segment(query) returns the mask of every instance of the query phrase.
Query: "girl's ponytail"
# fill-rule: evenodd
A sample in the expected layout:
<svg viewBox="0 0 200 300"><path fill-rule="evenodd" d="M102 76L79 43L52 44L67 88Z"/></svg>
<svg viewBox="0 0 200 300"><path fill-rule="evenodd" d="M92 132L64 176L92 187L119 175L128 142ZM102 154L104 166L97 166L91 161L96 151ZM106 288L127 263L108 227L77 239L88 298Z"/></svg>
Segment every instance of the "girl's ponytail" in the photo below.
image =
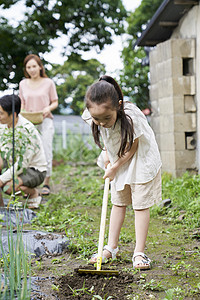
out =
<svg viewBox="0 0 200 300"><path fill-rule="evenodd" d="M104 80L113 85L117 93L119 98L118 100L122 100L123 102L123 94L120 87L116 81L111 77L106 75L102 75L104 76L100 77L99 81Z"/></svg>

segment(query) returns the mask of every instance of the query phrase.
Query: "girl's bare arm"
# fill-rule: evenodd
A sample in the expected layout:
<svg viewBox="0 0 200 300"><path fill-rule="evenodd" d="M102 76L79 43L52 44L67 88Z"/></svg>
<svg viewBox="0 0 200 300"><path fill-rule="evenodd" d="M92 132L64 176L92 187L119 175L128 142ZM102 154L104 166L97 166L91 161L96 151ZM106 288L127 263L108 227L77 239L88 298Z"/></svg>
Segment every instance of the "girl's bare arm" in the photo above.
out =
<svg viewBox="0 0 200 300"><path fill-rule="evenodd" d="M119 158L110 168L111 169L106 170L103 178L110 178L111 182L113 180L115 176L118 169L124 164L134 155L137 150L138 146L138 139L139 138L135 139L130 150L129 151L125 153L125 155Z"/></svg>

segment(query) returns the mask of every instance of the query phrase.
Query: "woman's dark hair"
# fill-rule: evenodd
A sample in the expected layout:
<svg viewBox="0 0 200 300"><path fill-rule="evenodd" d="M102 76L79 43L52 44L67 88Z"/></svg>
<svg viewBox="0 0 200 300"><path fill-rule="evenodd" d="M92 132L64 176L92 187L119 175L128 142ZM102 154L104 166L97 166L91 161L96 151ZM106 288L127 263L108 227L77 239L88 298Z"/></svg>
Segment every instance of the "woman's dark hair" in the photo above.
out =
<svg viewBox="0 0 200 300"><path fill-rule="evenodd" d="M17 117L20 112L21 108L21 98L20 100L19 96L12 94L14 95L4 95L4 96L0 98L0 105L3 109L5 111L10 115L12 114L12 103L14 97L14 112L16 112Z"/></svg>
<svg viewBox="0 0 200 300"><path fill-rule="evenodd" d="M29 61L32 59L34 59L38 65L39 65L41 69L40 72L40 76L43 77L48 77L45 72L45 70L41 60L38 55L34 54L30 54L26 56L24 60L24 74L26 78L30 78L30 76L26 70L26 65L28 62Z"/></svg>
<svg viewBox="0 0 200 300"><path fill-rule="evenodd" d="M123 95L121 89L116 81L110 76L104 75L99 80L99 81L90 86L86 94L86 106L89 110L91 103L101 104L111 100L112 108L117 110L117 120L120 119L121 121L121 144L118 153L118 157L121 157L132 148L133 138L134 131L132 119L127 115L126 115L124 110ZM99 126L92 122L92 131L95 143L103 150L103 148L100 142L100 131ZM121 105L118 103L121 99Z"/></svg>

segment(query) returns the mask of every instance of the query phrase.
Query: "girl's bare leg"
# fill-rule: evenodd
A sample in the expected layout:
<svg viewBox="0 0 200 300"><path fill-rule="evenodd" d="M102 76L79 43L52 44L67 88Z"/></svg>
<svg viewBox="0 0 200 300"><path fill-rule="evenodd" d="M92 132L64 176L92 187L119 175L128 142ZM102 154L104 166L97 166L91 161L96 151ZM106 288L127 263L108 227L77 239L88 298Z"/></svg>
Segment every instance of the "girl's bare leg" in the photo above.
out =
<svg viewBox="0 0 200 300"><path fill-rule="evenodd" d="M148 209L140 210L135 210L135 226L136 244L134 253L138 252L142 252L144 253L145 246L148 232L150 217L150 212L149 207ZM137 256L136 258L135 256L135 261L138 261L142 259L142 257L141 256Z"/></svg>
<svg viewBox="0 0 200 300"><path fill-rule="evenodd" d="M108 242L108 246L112 248L113 249L117 248L120 234L121 228L123 224L125 218L126 210L126 206L119 206L113 205L111 212L110 219L109 231ZM104 250L102 255L108 258L112 257L111 256L111 253L107 250Z"/></svg>
<svg viewBox="0 0 200 300"><path fill-rule="evenodd" d="M119 237L121 229L122 226L125 218L126 210L126 206L119 206L113 205L111 212L110 219L109 234L108 241L108 245L113 249L115 249L118 245Z"/></svg>

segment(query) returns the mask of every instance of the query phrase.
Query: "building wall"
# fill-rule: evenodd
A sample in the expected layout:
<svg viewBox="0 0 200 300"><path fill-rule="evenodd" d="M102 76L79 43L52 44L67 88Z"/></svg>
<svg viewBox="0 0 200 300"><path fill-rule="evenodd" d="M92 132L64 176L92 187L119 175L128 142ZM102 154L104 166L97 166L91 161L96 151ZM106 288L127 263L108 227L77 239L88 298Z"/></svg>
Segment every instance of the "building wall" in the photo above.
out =
<svg viewBox="0 0 200 300"><path fill-rule="evenodd" d="M150 92L150 96L153 112L151 120L153 129L154 129L161 153L163 164L163 170L171 173L175 176L181 176L185 171L200 172L200 4L193 6L189 12L183 16L169 40L163 43L158 44L150 54L150 77L151 83Z"/></svg>
<svg viewBox="0 0 200 300"><path fill-rule="evenodd" d="M158 44L156 48L150 53L150 78L151 82L150 91L150 96L152 107L152 125L160 149L163 166L163 171L169 172L175 176L181 176L187 170L196 172L197 168L196 155L196 104L195 95L196 91L195 76L195 39L183 39L178 38L174 39L170 39L162 43Z"/></svg>

